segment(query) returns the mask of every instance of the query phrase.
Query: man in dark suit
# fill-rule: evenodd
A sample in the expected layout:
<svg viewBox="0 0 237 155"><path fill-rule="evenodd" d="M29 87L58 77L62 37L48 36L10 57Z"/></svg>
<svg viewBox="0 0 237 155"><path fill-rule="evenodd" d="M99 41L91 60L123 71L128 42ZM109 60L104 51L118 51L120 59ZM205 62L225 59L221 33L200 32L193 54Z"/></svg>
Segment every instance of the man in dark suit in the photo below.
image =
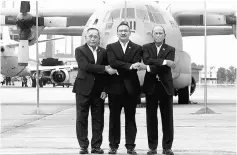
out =
<svg viewBox="0 0 237 155"><path fill-rule="evenodd" d="M154 42L147 44L143 45L143 60L145 65L140 64L139 69L146 69L146 72L144 80L143 91L146 96L146 104L147 126L148 140L149 150L146 154L157 154L158 138L158 120L157 118L158 100L160 109L162 124L163 137L162 144L163 150L163 154L174 155L171 149L172 145L174 132L173 121L173 97L174 89L172 76L171 69L175 67L174 59L175 57L175 48L165 44L165 29L161 26L155 26L152 31L152 35L154 40Z"/></svg>
<svg viewBox="0 0 237 155"><path fill-rule="evenodd" d="M75 49L75 55L78 65L78 73L74 84L73 91L76 95L76 132L78 141L81 148L79 154L87 154L89 142L88 137L88 121L89 107L91 107L92 125L92 136L91 145L92 149L90 153L103 154L104 152L100 147L102 143L102 135L104 124L104 100L106 97L106 93L104 92L106 73L113 74L116 72L111 67L107 66L107 59L105 49L99 47L99 43L100 39L99 30L95 28L88 28L86 38L86 44L79 47Z"/></svg>
<svg viewBox="0 0 237 155"><path fill-rule="evenodd" d="M137 73L137 69L136 65L141 61L142 47L136 44L129 40L129 37L131 33L127 22L121 22L117 28L117 35L119 39L117 42L107 45L106 50L109 64L112 68L117 69L118 73L110 76L107 84L107 88L109 103L110 114L109 127L109 145L110 147L109 154L116 154L119 146L121 135L120 127L121 128L120 120L121 110L124 106L125 118L125 134L126 142L125 146L128 154L136 154L135 147L135 141L137 130L135 118L136 111L136 107L140 100L140 85Z"/></svg>

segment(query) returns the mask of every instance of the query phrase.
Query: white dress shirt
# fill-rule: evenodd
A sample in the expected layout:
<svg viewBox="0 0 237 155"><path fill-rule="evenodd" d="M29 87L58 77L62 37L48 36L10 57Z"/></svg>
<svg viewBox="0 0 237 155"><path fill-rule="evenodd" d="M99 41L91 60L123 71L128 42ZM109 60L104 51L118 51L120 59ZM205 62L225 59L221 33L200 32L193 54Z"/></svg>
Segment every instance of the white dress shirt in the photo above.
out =
<svg viewBox="0 0 237 155"><path fill-rule="evenodd" d="M89 49L92 51L94 57L95 63L96 65L97 59L97 52L98 46L94 49L90 46L88 44Z"/></svg>
<svg viewBox="0 0 237 155"><path fill-rule="evenodd" d="M125 44L120 41L119 41L122 47L124 53L124 55L129 41L126 43Z"/></svg>

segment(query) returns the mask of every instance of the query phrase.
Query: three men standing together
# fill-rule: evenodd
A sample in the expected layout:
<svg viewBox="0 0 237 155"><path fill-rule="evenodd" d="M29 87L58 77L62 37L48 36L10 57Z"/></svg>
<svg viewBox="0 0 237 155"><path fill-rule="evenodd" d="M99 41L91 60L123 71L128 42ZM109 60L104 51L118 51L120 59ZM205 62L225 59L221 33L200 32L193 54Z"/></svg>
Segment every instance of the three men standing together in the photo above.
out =
<svg viewBox="0 0 237 155"><path fill-rule="evenodd" d="M156 148L158 144L157 111L159 101L161 113L163 135L163 154L174 155L171 149L173 140L173 86L171 68L175 67L174 60L175 49L165 43L165 31L163 27L159 26L154 27L152 31L152 35L154 39L154 43L147 44L142 47L134 43L129 39L131 32L129 26L125 21L118 25L117 30L118 41L107 45L106 50L98 46L100 37L99 32L96 28L91 28L87 30L86 41L87 43L77 48L75 54L78 65L78 73L74 84L73 91L76 95L76 112L77 116L76 123L76 128L77 138L81 149L79 154L87 154L89 142L88 137L88 119L89 107L91 107L92 123L92 128L91 153L101 154L105 153L100 147L102 143L102 134L104 126L104 99L107 97L105 93L108 93L109 108L110 112L109 121L109 145L110 147L109 154L116 154L120 143L121 135L121 128L120 117L122 108L124 107L125 119L125 145L128 154L137 154L135 150L135 141L137 132L136 121L135 122L136 107L140 102L140 96L141 90L137 70L146 70L146 74L144 80L143 91L146 95L147 107L146 105L147 117L147 124L148 142L149 150L146 154L157 154ZM142 57L145 64L141 63Z"/></svg>

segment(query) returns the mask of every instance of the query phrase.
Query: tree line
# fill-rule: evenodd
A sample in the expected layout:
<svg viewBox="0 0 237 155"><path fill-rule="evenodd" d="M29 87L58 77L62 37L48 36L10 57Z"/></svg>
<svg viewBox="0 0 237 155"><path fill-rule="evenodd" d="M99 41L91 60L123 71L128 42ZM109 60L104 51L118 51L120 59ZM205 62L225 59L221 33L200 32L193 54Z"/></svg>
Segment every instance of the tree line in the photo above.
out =
<svg viewBox="0 0 237 155"><path fill-rule="evenodd" d="M233 66L231 66L227 69L223 67L218 68L217 73L217 83L229 83L233 84L235 82L236 78L236 68Z"/></svg>
<svg viewBox="0 0 237 155"><path fill-rule="evenodd" d="M228 68L221 67L217 69L217 83L219 84L228 83L233 84L236 80L236 72L237 68L233 67L235 66L231 66ZM202 65L198 65L194 63L190 64L193 66L191 67L197 67L201 69L205 66Z"/></svg>

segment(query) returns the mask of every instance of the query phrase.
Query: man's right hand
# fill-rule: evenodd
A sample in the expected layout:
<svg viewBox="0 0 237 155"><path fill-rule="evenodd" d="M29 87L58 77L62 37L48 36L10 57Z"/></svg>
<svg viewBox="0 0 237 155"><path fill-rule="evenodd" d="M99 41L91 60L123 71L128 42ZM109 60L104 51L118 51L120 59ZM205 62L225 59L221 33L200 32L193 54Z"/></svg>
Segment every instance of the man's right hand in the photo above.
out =
<svg viewBox="0 0 237 155"><path fill-rule="evenodd" d="M166 60L167 67L168 65L169 67L174 69L176 65L175 66L175 62L170 60Z"/></svg>
<svg viewBox="0 0 237 155"><path fill-rule="evenodd" d="M117 70L112 68L109 66L105 66L105 70L108 74L113 75L114 74L118 74Z"/></svg>

